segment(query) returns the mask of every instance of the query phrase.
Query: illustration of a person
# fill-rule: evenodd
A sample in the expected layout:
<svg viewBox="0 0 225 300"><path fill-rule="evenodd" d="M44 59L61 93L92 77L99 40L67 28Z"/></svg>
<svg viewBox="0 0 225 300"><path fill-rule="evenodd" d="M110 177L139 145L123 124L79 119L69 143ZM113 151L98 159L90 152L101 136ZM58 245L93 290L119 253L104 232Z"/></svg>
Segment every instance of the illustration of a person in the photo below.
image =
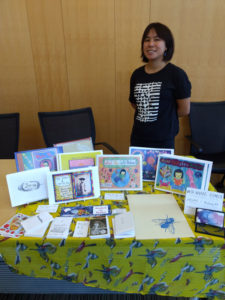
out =
<svg viewBox="0 0 225 300"><path fill-rule="evenodd" d="M183 171L180 169L176 169L174 172L173 183L175 184L173 184L175 189L183 190L184 179L183 176Z"/></svg>
<svg viewBox="0 0 225 300"><path fill-rule="evenodd" d="M130 177L128 172L123 168L123 169L115 171L112 175L112 180L115 185L119 187L122 187L126 185L127 184L128 184Z"/></svg>
<svg viewBox="0 0 225 300"><path fill-rule="evenodd" d="M171 182L170 181L172 173L172 171L170 167L166 165L159 169L161 170L159 171L162 178L163 179L160 179L159 185L163 187L163 186L167 187L170 186Z"/></svg>
<svg viewBox="0 0 225 300"><path fill-rule="evenodd" d="M86 188L85 179L86 178L82 177L80 179L79 177L78 188L78 192L77 190L78 195L85 195L87 191Z"/></svg>

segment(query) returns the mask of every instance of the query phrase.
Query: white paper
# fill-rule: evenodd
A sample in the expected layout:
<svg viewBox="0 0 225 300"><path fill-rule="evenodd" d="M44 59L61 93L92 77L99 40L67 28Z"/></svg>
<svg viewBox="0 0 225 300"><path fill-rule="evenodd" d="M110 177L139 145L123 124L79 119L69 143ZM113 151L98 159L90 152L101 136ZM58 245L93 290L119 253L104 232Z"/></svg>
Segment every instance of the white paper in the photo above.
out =
<svg viewBox="0 0 225 300"><path fill-rule="evenodd" d="M38 215L32 216L25 220L21 222L21 224L27 233L28 232L32 230L37 229L43 225L43 224L48 223L53 220L53 217L47 212L43 212L39 214Z"/></svg>
<svg viewBox="0 0 225 300"><path fill-rule="evenodd" d="M112 215L121 214L126 212L126 208L115 208L117 209L112 209Z"/></svg>
<svg viewBox="0 0 225 300"><path fill-rule="evenodd" d="M58 209L58 205L39 205L37 208L36 213L45 212L43 211L51 213L56 213Z"/></svg>
<svg viewBox="0 0 225 300"><path fill-rule="evenodd" d="M62 217L57 217L53 220L48 233L47 236L47 238L57 238L64 239L68 237L70 226L73 218L71 217L66 217L68 218Z"/></svg>
<svg viewBox="0 0 225 300"><path fill-rule="evenodd" d="M29 237L43 237L51 221L47 221L49 222L45 222L44 224L37 228L32 229L34 230L25 231L24 236Z"/></svg>
<svg viewBox="0 0 225 300"><path fill-rule="evenodd" d="M87 237L88 233L89 223L89 221L77 221L73 236L74 237Z"/></svg>
<svg viewBox="0 0 225 300"><path fill-rule="evenodd" d="M115 238L134 237L135 235L135 227L134 218L132 212L128 212L121 214L119 214L115 216L113 226L114 224L114 236Z"/></svg>
<svg viewBox="0 0 225 300"><path fill-rule="evenodd" d="M48 197L47 182L47 174L50 173L48 166L42 168L38 168L10 174L6 175L11 204L13 207L33 202L49 198Z"/></svg>
<svg viewBox="0 0 225 300"><path fill-rule="evenodd" d="M210 191L204 191L196 189L191 188L187 188L186 192L185 203L186 206L194 208L200 208L213 210L222 211L223 204L224 194L222 193Z"/></svg>
<svg viewBox="0 0 225 300"><path fill-rule="evenodd" d="M108 212L108 206L106 205L103 206L103 205L99 206L93 206L93 215L102 215L106 214L107 216Z"/></svg>
<svg viewBox="0 0 225 300"><path fill-rule="evenodd" d="M104 198L106 200L121 200L119 201L125 200L124 195L124 193L105 193Z"/></svg>

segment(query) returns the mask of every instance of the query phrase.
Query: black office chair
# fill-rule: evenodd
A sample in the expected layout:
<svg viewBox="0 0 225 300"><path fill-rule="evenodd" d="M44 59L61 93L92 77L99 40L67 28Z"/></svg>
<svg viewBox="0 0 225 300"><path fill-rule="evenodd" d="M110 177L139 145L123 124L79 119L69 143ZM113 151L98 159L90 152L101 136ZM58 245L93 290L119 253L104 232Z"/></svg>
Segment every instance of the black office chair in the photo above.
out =
<svg viewBox="0 0 225 300"><path fill-rule="evenodd" d="M19 136L19 113L9 113L5 114L0 114L0 139L1 143L0 152L0 159L13 159L14 157L14 152L18 152Z"/></svg>
<svg viewBox="0 0 225 300"><path fill-rule="evenodd" d="M191 136L187 137L191 143L190 153L197 158L207 160L213 161L212 172L218 174L223 174L222 180L215 187L219 189L223 187L225 176L225 100L220 102L191 102L191 108L189 118L190 122Z"/></svg>
<svg viewBox="0 0 225 300"><path fill-rule="evenodd" d="M105 142L95 142L96 135L94 118L91 107L86 107L88 108L83 108L74 110L51 112L38 112L38 115L43 136L45 143L47 147L51 147L55 144L68 141L81 139L83 138L92 137L92 141L94 146L98 145L102 145L112 152L114 154L118 154L117 150L115 150L112 146Z"/></svg>

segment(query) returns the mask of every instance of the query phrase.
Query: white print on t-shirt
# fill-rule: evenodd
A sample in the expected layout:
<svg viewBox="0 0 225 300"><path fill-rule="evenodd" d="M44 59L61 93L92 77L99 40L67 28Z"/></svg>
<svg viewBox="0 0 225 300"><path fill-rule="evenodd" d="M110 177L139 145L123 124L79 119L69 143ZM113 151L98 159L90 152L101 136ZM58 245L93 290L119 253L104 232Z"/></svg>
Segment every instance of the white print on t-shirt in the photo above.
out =
<svg viewBox="0 0 225 300"><path fill-rule="evenodd" d="M135 85L134 92L134 96L136 100L137 110L137 114L136 119L141 122L152 122L156 121L158 116L159 106L160 93L162 82L153 82L149 83L139 83Z"/></svg>

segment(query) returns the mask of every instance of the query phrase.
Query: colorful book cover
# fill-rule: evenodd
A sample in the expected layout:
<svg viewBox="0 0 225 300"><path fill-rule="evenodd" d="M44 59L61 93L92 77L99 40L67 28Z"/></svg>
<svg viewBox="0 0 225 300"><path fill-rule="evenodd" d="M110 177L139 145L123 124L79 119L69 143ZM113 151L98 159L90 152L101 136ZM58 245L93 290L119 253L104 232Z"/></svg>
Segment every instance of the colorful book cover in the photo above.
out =
<svg viewBox="0 0 225 300"><path fill-rule="evenodd" d="M142 159L141 155L103 155L101 156L97 156L97 161L99 173L100 187L101 190L142 190Z"/></svg>
<svg viewBox="0 0 225 300"><path fill-rule="evenodd" d="M159 155L158 160L156 175L155 184L155 189L157 189L178 194L185 195L187 187L198 189L208 189L209 181L210 177L209 174L212 166L212 162L203 160L189 158L180 156L172 155L167 155Z"/></svg>
<svg viewBox="0 0 225 300"><path fill-rule="evenodd" d="M32 150L25 151L15 152L15 156L17 171L22 171L43 167L49 167L50 170L53 171L57 170L56 158L56 154L58 153L62 153L62 147L49 147L51 148L47 148Z"/></svg>
<svg viewBox="0 0 225 300"><path fill-rule="evenodd" d="M111 206L109 205L105 205L103 206L82 206L66 207L62 207L61 210L60 216L67 217L75 217L73 218L82 217L90 217L100 215L111 215Z"/></svg>
<svg viewBox="0 0 225 300"><path fill-rule="evenodd" d="M129 154L132 155L136 155L140 154L142 156L143 174L143 180L146 181L154 181L155 179L156 172L158 159L158 155L161 154L169 154L173 155L174 153L174 149L151 148L138 147L129 147Z"/></svg>

